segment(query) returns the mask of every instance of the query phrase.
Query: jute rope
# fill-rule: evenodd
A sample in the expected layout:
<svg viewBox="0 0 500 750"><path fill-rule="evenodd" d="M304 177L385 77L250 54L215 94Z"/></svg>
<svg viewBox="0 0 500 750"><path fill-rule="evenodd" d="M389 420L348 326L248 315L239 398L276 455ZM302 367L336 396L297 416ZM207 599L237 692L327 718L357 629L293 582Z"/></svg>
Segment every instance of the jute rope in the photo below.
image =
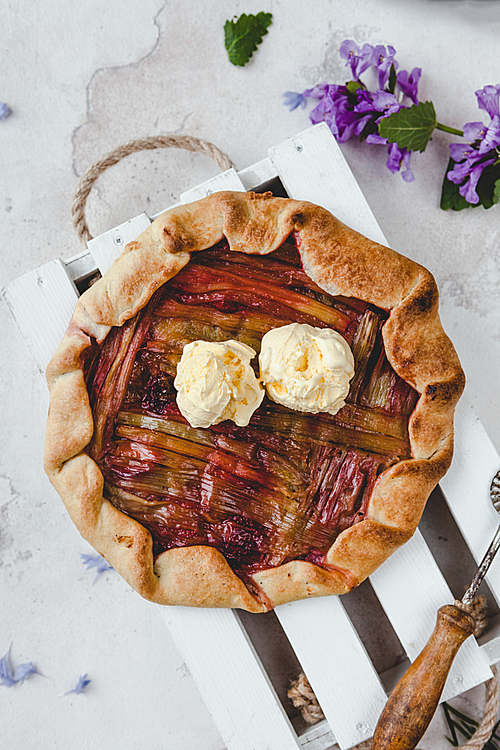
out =
<svg viewBox="0 0 500 750"><path fill-rule="evenodd" d="M153 137L148 137L130 141L104 155L88 169L81 178L74 194L72 206L72 216L75 229L83 245L92 238L85 217L85 207L87 199L96 180L105 170L114 165L130 154L144 150L151 150L159 148L167 148L171 147L185 149L192 152L202 152L214 160L221 170L226 170L234 166L230 158L213 144L207 141L187 135L160 135Z"/></svg>
<svg viewBox="0 0 500 750"><path fill-rule="evenodd" d="M499 712L499 687L497 667L491 666L493 677L485 683L485 704L482 718L474 734L461 748L468 750L481 750L491 736ZM305 722L312 725L323 719L324 715L310 684L305 674L301 673L297 680L293 681L287 695L295 707L299 709ZM486 608L486 601L484 597L479 597L471 605L467 607L457 600L455 604L468 612L474 617L476 625L474 636L479 636L487 625ZM370 750L372 743L371 738L357 745L355 750Z"/></svg>

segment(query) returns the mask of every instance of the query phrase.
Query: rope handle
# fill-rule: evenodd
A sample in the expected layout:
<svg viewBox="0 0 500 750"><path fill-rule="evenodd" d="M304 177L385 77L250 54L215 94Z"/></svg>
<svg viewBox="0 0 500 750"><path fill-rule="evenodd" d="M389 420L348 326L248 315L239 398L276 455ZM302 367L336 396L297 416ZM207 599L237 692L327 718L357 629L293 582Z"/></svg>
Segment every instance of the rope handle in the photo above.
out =
<svg viewBox="0 0 500 750"><path fill-rule="evenodd" d="M85 171L79 182L75 191L71 209L73 224L79 238L84 245L92 238L85 217L85 207L87 199L96 180L105 170L114 165L128 155L144 150L153 150L159 148L179 148L194 152L204 153L214 160L223 172L235 166L229 157L212 143L192 136L182 135L160 135L158 136L142 138L130 141L107 153Z"/></svg>

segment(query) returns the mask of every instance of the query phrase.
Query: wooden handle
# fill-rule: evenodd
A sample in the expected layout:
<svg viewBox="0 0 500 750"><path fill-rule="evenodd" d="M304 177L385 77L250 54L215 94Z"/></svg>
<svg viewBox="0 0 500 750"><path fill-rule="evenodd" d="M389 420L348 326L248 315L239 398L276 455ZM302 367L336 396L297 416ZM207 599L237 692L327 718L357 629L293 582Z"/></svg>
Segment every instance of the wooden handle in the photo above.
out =
<svg viewBox="0 0 500 750"><path fill-rule="evenodd" d="M380 717L373 737L372 750L413 750L425 732L436 710L447 677L455 656L461 645L474 631L474 621L472 617L454 605L445 605L439 609L435 628L423 650L398 683L391 695Z"/></svg>

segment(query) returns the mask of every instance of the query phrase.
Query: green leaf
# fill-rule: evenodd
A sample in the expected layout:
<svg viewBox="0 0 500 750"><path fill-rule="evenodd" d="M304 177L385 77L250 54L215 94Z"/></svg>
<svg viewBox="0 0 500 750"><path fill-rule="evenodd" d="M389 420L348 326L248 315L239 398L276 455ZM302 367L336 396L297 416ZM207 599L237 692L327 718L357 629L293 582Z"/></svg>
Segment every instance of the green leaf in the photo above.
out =
<svg viewBox="0 0 500 750"><path fill-rule="evenodd" d="M397 81L397 77L395 65L393 64L392 63L390 70L388 82L388 91L393 94L394 94Z"/></svg>
<svg viewBox="0 0 500 750"><path fill-rule="evenodd" d="M408 108L404 108L379 121L379 132L382 137L387 138L390 143L397 143L399 147L422 152L426 147L437 124L436 113L432 102L421 102Z"/></svg>
<svg viewBox="0 0 500 750"><path fill-rule="evenodd" d="M493 195L493 204L497 204L499 202L500 198L500 178L496 180Z"/></svg>
<svg viewBox="0 0 500 750"><path fill-rule="evenodd" d="M227 20L224 26L225 38L225 45L230 62L237 66L244 66L251 58L267 31L268 26L272 23L272 14L261 12L256 15L248 14L243 14L235 20Z"/></svg>
<svg viewBox="0 0 500 750"><path fill-rule="evenodd" d="M354 93L360 88L365 88L361 82L352 80L346 83L346 87L350 93Z"/></svg>
<svg viewBox="0 0 500 750"><path fill-rule="evenodd" d="M459 193L459 186L449 180L446 174L453 169L455 162L450 158L446 169L443 181L440 205L441 209L446 210L451 209L457 211L473 206Z"/></svg>
<svg viewBox="0 0 500 750"><path fill-rule="evenodd" d="M497 184L500 180L500 165L494 164L485 167L477 184L476 191L480 199L477 205L481 205L486 209L490 208L497 203L500 196L500 193L495 193L498 189Z"/></svg>
<svg viewBox="0 0 500 750"><path fill-rule="evenodd" d="M459 192L459 187L465 184L467 178L463 180L461 184L457 185L448 180L447 173L453 169L455 162L450 158L448 164L443 182L440 206L443 210L451 209L457 211L470 207L472 208L482 206L487 209L500 202L500 163L496 163L485 167L477 183L476 190L479 198L479 202L475 204L469 203Z"/></svg>

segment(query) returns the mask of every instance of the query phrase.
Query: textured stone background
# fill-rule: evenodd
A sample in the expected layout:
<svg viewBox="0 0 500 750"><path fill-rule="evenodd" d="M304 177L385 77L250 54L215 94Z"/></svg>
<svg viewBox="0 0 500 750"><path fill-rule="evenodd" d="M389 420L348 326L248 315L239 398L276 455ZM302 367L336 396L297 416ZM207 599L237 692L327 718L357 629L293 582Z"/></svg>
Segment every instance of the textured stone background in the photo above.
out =
<svg viewBox="0 0 500 750"><path fill-rule="evenodd" d="M499 3L435 0L317 0L307 5L296 0L202 1L115 0L81 3L47 0L42 4L5 2L0 13L2 32L0 99L10 105L13 115L0 123L0 170L1 285L56 257L67 258L80 250L70 219L71 196L81 174L99 155L132 138L163 133L186 133L215 142L241 169L265 157L268 147L309 126L306 111L288 112L282 105L282 91L302 90L324 80L340 83L346 75L336 50L344 38L395 45L401 68L422 67L420 98L434 100L440 121L456 127L481 118L473 91L500 81L499 45L500 16ZM224 745L155 607L139 599L115 574L107 573L92 587L93 574L84 570L78 554L88 551L40 468L47 396L3 299L0 304L3 355L1 373L3 441L0 462L0 588L2 603L0 656L12 642L15 662L33 659L47 678L33 677L22 687L0 690L3 744L20 747L124 750L197 747L203 750L220 750ZM439 210L439 192L451 137L438 132L425 153L414 156L415 183L407 184L386 169L383 149L347 143L342 149L391 246L432 269L441 290L443 322L458 350L467 374L469 395L493 442L500 448L498 381L500 358L500 208L447 212ZM171 149L133 155L101 177L89 200L88 220L94 235L144 211L154 214L177 200L180 193L215 174L218 167L204 156ZM223 44L223 22L237 13L271 11L275 20L252 62L242 69L229 64ZM93 681L84 695L60 697L86 671ZM432 747L446 747L439 718L432 729ZM482 695L475 692L461 700L473 712Z"/></svg>

